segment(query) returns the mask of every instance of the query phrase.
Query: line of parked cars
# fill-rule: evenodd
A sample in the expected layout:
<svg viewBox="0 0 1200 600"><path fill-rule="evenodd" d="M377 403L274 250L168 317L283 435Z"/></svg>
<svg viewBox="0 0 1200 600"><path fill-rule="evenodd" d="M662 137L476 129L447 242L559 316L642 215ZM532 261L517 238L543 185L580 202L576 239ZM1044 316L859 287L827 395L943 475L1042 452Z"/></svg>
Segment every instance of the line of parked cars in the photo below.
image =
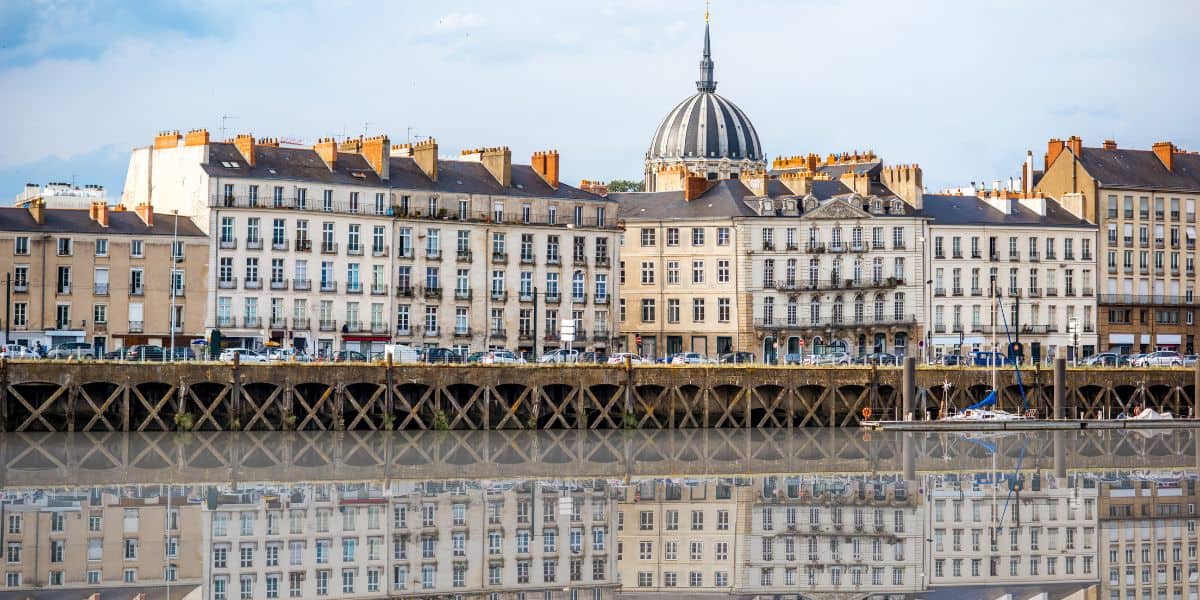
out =
<svg viewBox="0 0 1200 600"><path fill-rule="evenodd" d="M1159 351L1124 355L1111 352L1098 353L1080 362L1084 366L1105 366L1118 367L1122 366L1137 367L1153 367L1157 366L1174 367L1181 367L1194 366L1197 359L1197 354L1183 355L1175 351Z"/></svg>

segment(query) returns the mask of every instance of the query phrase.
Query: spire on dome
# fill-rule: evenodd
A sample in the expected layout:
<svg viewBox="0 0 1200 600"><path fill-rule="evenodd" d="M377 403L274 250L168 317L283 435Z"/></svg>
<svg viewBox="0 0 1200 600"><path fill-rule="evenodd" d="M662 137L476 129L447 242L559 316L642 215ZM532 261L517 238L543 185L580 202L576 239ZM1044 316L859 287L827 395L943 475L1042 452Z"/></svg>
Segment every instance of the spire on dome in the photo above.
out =
<svg viewBox="0 0 1200 600"><path fill-rule="evenodd" d="M705 25L704 46L702 58L700 62L701 79L696 82L698 91L710 93L715 91L716 83L713 77L714 73L714 64L711 58L709 23L709 14L706 4L705 21Z"/></svg>

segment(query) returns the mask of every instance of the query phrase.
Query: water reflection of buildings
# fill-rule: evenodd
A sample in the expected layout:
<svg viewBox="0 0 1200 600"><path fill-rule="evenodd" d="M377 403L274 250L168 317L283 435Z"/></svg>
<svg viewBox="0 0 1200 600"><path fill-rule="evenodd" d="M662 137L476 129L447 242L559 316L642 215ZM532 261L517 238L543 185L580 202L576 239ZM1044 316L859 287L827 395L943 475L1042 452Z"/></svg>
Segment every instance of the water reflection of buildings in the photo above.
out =
<svg viewBox="0 0 1200 600"><path fill-rule="evenodd" d="M1179 472L1144 472L1135 476L1127 474L1105 478L1101 486L1099 517L1101 529L1099 556L1102 583L1110 598L1127 600L1196 599L1200 588L1197 564L1196 506L1198 501L1194 471L1190 476Z"/></svg>
<svg viewBox="0 0 1200 600"><path fill-rule="evenodd" d="M518 599L551 598L600 600L613 597L617 582L610 539L616 496L603 480L562 484L528 481L517 483L448 482L400 483L385 487L373 483L262 488L212 495L205 511L205 547L212 549L205 575L210 599L303 597L380 598L389 597Z"/></svg>

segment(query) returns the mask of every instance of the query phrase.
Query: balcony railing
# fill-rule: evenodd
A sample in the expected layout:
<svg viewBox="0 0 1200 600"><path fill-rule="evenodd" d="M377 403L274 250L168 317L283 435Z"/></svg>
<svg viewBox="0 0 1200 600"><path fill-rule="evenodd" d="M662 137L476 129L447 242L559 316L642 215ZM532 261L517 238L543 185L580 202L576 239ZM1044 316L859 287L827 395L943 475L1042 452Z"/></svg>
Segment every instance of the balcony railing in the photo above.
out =
<svg viewBox="0 0 1200 600"><path fill-rule="evenodd" d="M347 283L346 290L346 294L360 294L363 292L362 281L351 281Z"/></svg>
<svg viewBox="0 0 1200 600"><path fill-rule="evenodd" d="M545 296L545 300L546 304L557 304L561 302L561 298L560 294L547 292Z"/></svg>
<svg viewBox="0 0 1200 600"><path fill-rule="evenodd" d="M502 339L507 337L506 330L503 328L492 328L489 333L489 337L495 339Z"/></svg>
<svg viewBox="0 0 1200 600"><path fill-rule="evenodd" d="M300 238L295 241L294 247L296 251L305 252L311 251L312 247L312 240L305 238Z"/></svg>
<svg viewBox="0 0 1200 600"><path fill-rule="evenodd" d="M145 292L144 286L140 285L134 285L129 288L129 296L144 296Z"/></svg>
<svg viewBox="0 0 1200 600"><path fill-rule="evenodd" d="M408 259L414 258L414 250L412 246L402 246L397 248L397 258Z"/></svg>
<svg viewBox="0 0 1200 600"><path fill-rule="evenodd" d="M336 325L335 321L331 320L319 320L319 331L326 332L331 332L336 329Z"/></svg>
<svg viewBox="0 0 1200 600"><path fill-rule="evenodd" d="M453 333L454 337L471 337L471 328L468 326L464 326L460 327L456 326Z"/></svg>
<svg viewBox="0 0 1200 600"><path fill-rule="evenodd" d="M598 341L607 340L610 336L610 330L606 327L596 327L593 331L592 335L594 340Z"/></svg>
<svg viewBox="0 0 1200 600"><path fill-rule="evenodd" d="M13 291L19 293L28 292L28 281L24 281L20 282L13 282Z"/></svg>
<svg viewBox="0 0 1200 600"><path fill-rule="evenodd" d="M236 326L236 319L231 316L217 316L217 327L231 328Z"/></svg>
<svg viewBox="0 0 1200 600"><path fill-rule="evenodd" d="M427 246L425 254L427 260L440 260L442 257L442 253L440 248L428 248Z"/></svg>
<svg viewBox="0 0 1200 600"><path fill-rule="evenodd" d="M503 252L492 252L492 262L498 264L506 264L508 260L507 257L507 253Z"/></svg>
<svg viewBox="0 0 1200 600"><path fill-rule="evenodd" d="M128 321L128 333L144 333L144 321Z"/></svg>
<svg viewBox="0 0 1200 600"><path fill-rule="evenodd" d="M396 292L397 297L412 297L414 294L414 288L410 285L397 285Z"/></svg>
<svg viewBox="0 0 1200 600"><path fill-rule="evenodd" d="M306 291L311 290L312 282L308 279L293 279L292 286L293 290L298 291Z"/></svg>
<svg viewBox="0 0 1200 600"><path fill-rule="evenodd" d="M249 329L253 329L260 328L262 323L261 317L253 316L247 316L243 318L243 327Z"/></svg>
<svg viewBox="0 0 1200 600"><path fill-rule="evenodd" d="M611 265L611 259L607 254L602 256L595 256L595 263L597 267L607 267Z"/></svg>
<svg viewBox="0 0 1200 600"><path fill-rule="evenodd" d="M237 249L237 242L236 238L232 239L220 239L218 244L220 249Z"/></svg>
<svg viewBox="0 0 1200 600"><path fill-rule="evenodd" d="M1058 295L1058 289L1055 287L1046 287L1045 290L1045 296L1050 297L1054 297ZM1073 293L1067 295L1074 295Z"/></svg>
<svg viewBox="0 0 1200 600"><path fill-rule="evenodd" d="M934 287L934 296L939 297L946 296L946 288L942 287Z"/></svg>
<svg viewBox="0 0 1200 600"><path fill-rule="evenodd" d="M1098 298L1099 304L1110 305L1190 305L1194 303L1194 299L1184 295L1151 295L1129 294L1100 294Z"/></svg>
<svg viewBox="0 0 1200 600"><path fill-rule="evenodd" d="M286 318L280 317L271 317L269 321L269 329L286 329L287 325L287 321Z"/></svg>
<svg viewBox="0 0 1200 600"><path fill-rule="evenodd" d="M338 246L336 242L322 242L321 245L321 250L320 248L322 254L337 254L338 250Z"/></svg>
<svg viewBox="0 0 1200 600"><path fill-rule="evenodd" d="M1010 252L1008 257L1009 261L1014 262L1018 262L1020 259L1020 253L1018 252Z"/></svg>
<svg viewBox="0 0 1200 600"><path fill-rule="evenodd" d="M427 298L442 298L442 288L439 286L426 286L424 289L424 296Z"/></svg>
<svg viewBox="0 0 1200 600"><path fill-rule="evenodd" d="M1085 287L1081 289L1081 295L1085 297L1089 297L1093 295L1095 291L1091 288Z"/></svg>
<svg viewBox="0 0 1200 600"><path fill-rule="evenodd" d="M370 293L377 296L387 295L388 285L381 283L372 283Z"/></svg>
<svg viewBox="0 0 1200 600"><path fill-rule="evenodd" d="M507 300L508 295L506 290L497 290L493 289L490 294L492 301L498 301L502 302Z"/></svg>
<svg viewBox="0 0 1200 600"><path fill-rule="evenodd" d="M456 251L456 260L459 262L471 262L472 258L472 251L468 249L464 250L461 249Z"/></svg>
<svg viewBox="0 0 1200 600"><path fill-rule="evenodd" d="M963 288L959 287L953 287L951 291L952 295L955 296L963 296L964 292Z"/></svg>
<svg viewBox="0 0 1200 600"><path fill-rule="evenodd" d="M519 302L532 302L534 299L534 294L530 291L521 291L518 295Z"/></svg>
<svg viewBox="0 0 1200 600"><path fill-rule="evenodd" d="M610 297L607 293L597 293L592 297L594 298L593 303L599 305L606 305L609 303Z"/></svg>
<svg viewBox="0 0 1200 600"><path fill-rule="evenodd" d="M587 300L586 295L572 295L572 303L577 304L586 304Z"/></svg>
<svg viewBox="0 0 1200 600"><path fill-rule="evenodd" d="M573 256L573 266L580 267L588 267L588 261L586 256Z"/></svg>
<svg viewBox="0 0 1200 600"><path fill-rule="evenodd" d="M412 336L412 330L410 326L397 326L395 335L399 337L408 337Z"/></svg>
<svg viewBox="0 0 1200 600"><path fill-rule="evenodd" d="M306 317L295 317L292 321L292 329L297 330L308 330L310 327L310 319Z"/></svg>
<svg viewBox="0 0 1200 600"><path fill-rule="evenodd" d="M1040 256L1039 254L1035 252L1031 252L1029 255L1029 261L1032 262L1040 262Z"/></svg>
<svg viewBox="0 0 1200 600"><path fill-rule="evenodd" d="M348 244L347 249L347 255L354 256L363 256L364 248L362 244Z"/></svg>
<svg viewBox="0 0 1200 600"><path fill-rule="evenodd" d="M272 243L272 250L277 251L284 251L288 250L290 244L288 239L284 238L273 238Z"/></svg>
<svg viewBox="0 0 1200 600"><path fill-rule="evenodd" d="M971 290L971 296L982 296L984 292L983 292L982 288L976 287L972 287Z"/></svg>
<svg viewBox="0 0 1200 600"><path fill-rule="evenodd" d="M287 290L289 286L287 280L283 279L272 279L270 283L270 290Z"/></svg>
<svg viewBox="0 0 1200 600"><path fill-rule="evenodd" d="M561 256L557 254L548 254L546 258L546 265L561 265Z"/></svg>
<svg viewBox="0 0 1200 600"><path fill-rule="evenodd" d="M263 238L247 238L246 243L246 248L255 250L262 249L263 245Z"/></svg>
<svg viewBox="0 0 1200 600"><path fill-rule="evenodd" d="M106 296L109 295L109 283L94 283L94 295Z"/></svg>
<svg viewBox="0 0 1200 600"><path fill-rule="evenodd" d="M243 281L243 289L249 290L253 290L262 289L262 280L258 278L248 278Z"/></svg>
<svg viewBox="0 0 1200 600"><path fill-rule="evenodd" d="M874 319L873 315L865 314L861 320L857 320L853 317L837 319L831 317L825 318L816 323L808 322L787 322L783 319L772 319L754 318L754 325L755 329L772 330L823 330L847 328L868 330L874 328L885 326L900 327L911 327L916 325L917 321L915 314L900 318L894 318Z"/></svg>
<svg viewBox="0 0 1200 600"><path fill-rule="evenodd" d="M346 321L343 325L344 332L349 333L358 333L362 332L363 328L362 323L358 321Z"/></svg>
<svg viewBox="0 0 1200 600"><path fill-rule="evenodd" d="M389 247L385 245L381 246L372 245L372 257L381 257L388 256L389 252Z"/></svg>
<svg viewBox="0 0 1200 600"><path fill-rule="evenodd" d="M338 290L338 283L335 281L324 281L321 282L319 291L325 293L336 293Z"/></svg>
<svg viewBox="0 0 1200 600"><path fill-rule="evenodd" d="M1042 293L1041 289L1036 287L1032 287L1028 289L1028 297L1034 298L1041 297Z"/></svg>
<svg viewBox="0 0 1200 600"><path fill-rule="evenodd" d="M388 331L388 325L385 323L377 322L373 322L370 326L370 330L372 334L386 334Z"/></svg>
<svg viewBox="0 0 1200 600"><path fill-rule="evenodd" d="M772 282L766 287L772 287L779 291L784 292L867 289L886 288L892 288L904 284L904 280L891 277L885 278L862 280L845 279L831 280L793 280L785 279Z"/></svg>

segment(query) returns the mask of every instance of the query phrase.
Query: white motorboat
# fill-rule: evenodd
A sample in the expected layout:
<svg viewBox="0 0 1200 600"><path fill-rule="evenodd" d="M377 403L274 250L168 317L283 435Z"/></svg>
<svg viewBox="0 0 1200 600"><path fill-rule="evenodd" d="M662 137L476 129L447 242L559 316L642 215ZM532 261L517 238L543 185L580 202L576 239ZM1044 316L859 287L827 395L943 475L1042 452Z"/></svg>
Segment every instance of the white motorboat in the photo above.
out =
<svg viewBox="0 0 1200 600"><path fill-rule="evenodd" d="M1026 415L1016 414L1001 410L977 409L967 409L960 412L953 414L942 419L944 421L970 421L974 422L1005 421L1026 420L1032 417Z"/></svg>

